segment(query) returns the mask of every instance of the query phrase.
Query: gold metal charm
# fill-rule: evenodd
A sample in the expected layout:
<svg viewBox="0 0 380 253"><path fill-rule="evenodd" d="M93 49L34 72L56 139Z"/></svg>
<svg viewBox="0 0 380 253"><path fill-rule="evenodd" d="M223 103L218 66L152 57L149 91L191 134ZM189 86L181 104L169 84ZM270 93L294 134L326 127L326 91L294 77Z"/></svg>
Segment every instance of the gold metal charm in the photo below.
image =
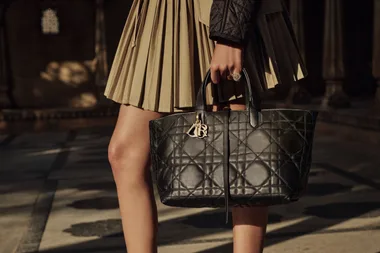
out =
<svg viewBox="0 0 380 253"><path fill-rule="evenodd" d="M208 126L204 124L203 125L200 119L199 120L199 116L197 113L196 120L196 121L187 132L187 133L190 137L199 138L203 138L207 136L208 130Z"/></svg>

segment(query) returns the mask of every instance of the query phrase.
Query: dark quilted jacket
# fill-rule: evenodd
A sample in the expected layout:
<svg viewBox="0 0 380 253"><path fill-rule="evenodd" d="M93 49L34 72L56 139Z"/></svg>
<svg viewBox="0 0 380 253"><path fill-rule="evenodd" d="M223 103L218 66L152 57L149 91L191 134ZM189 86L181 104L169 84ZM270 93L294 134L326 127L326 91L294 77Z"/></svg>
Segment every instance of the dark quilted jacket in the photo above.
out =
<svg viewBox="0 0 380 253"><path fill-rule="evenodd" d="M247 39L247 32L250 28L252 24L252 18L254 11L254 5L257 0L214 0L212 6L211 10L210 23L210 39L217 41L225 41L240 45L244 44Z"/></svg>

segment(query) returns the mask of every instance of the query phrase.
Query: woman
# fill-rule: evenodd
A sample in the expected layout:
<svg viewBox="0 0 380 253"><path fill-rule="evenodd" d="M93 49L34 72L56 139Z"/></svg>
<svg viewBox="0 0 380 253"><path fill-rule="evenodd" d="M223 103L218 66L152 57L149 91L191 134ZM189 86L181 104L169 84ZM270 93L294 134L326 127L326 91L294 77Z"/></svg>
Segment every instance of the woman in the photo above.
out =
<svg viewBox="0 0 380 253"><path fill-rule="evenodd" d="M156 253L157 211L153 195L151 177L149 173L149 121L160 117L164 114L182 111L190 109L195 105L196 92L207 70L211 68L213 86L208 87L208 103L216 105L228 105L234 110L246 109L242 100L244 88L238 80L243 66L247 69L253 82L254 91L259 94L277 84L288 85L305 74L288 18L280 0L134 0L132 7L125 26L110 74L105 96L121 104L119 116L109 147L109 158L117 187L126 245L129 253ZM267 207L253 207L251 208L232 208L234 253L257 253L262 251L267 222Z"/></svg>

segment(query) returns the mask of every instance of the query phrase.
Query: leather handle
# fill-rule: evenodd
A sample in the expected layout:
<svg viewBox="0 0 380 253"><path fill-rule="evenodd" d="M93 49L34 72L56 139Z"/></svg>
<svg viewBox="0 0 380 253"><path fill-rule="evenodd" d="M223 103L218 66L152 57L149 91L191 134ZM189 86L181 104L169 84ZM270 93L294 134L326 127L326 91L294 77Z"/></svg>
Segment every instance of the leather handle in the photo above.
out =
<svg viewBox="0 0 380 253"><path fill-rule="evenodd" d="M259 112L261 111L259 99L255 99L258 101L253 101L255 100L253 95L251 82L247 70L243 67L242 73L245 80L245 84L246 95L245 93L246 109L250 115L250 124L254 127L258 124L259 120ZM204 114L207 108L206 103L206 89L207 85L211 82L211 72L209 69L201 86L198 91L196 103L196 111L200 113L202 122L205 121ZM254 94L257 95L259 94Z"/></svg>

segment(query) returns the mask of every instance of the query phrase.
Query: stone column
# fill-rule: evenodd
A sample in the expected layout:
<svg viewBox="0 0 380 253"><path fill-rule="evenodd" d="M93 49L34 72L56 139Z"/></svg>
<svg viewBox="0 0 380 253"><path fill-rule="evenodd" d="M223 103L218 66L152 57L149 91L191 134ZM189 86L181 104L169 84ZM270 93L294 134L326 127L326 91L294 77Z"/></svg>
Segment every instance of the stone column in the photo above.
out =
<svg viewBox="0 0 380 253"><path fill-rule="evenodd" d="M304 23L304 12L303 1L305 0L290 0L289 3L289 10L290 18L292 22L294 30L300 50L303 58L305 58L305 49L304 44L305 46Z"/></svg>
<svg viewBox="0 0 380 253"><path fill-rule="evenodd" d="M105 28L104 0L96 0L96 16L95 49L96 64L95 81L96 85L98 89L99 103L102 104L109 102L104 98L104 91L106 84L108 76L108 70L109 72L107 61L106 35Z"/></svg>
<svg viewBox="0 0 380 253"><path fill-rule="evenodd" d="M324 29L323 52L323 75L326 85L326 91L322 103L322 107L326 107L329 106L339 108L345 108L350 106L350 102L348 96L343 91L343 82L345 78L345 74L343 50L343 18L342 14L343 10L343 0L325 0L325 12Z"/></svg>
<svg viewBox="0 0 380 253"><path fill-rule="evenodd" d="M303 59L305 60L305 45L304 22L304 11L303 0L289 0L289 8L290 18L293 25L294 30L300 51ZM307 104L311 102L311 95L302 87L305 80L301 80L297 82L296 86L291 89L287 102L289 105L290 103L297 104Z"/></svg>
<svg viewBox="0 0 380 253"><path fill-rule="evenodd" d="M374 19L373 48L373 75L376 80L377 86L376 97L376 101L379 105L380 103L380 0L374 0Z"/></svg>
<svg viewBox="0 0 380 253"><path fill-rule="evenodd" d="M0 3L0 109L9 108L11 107L10 90L9 65L8 67L8 53L6 45L5 21L5 12L7 8L8 7L6 3Z"/></svg>

